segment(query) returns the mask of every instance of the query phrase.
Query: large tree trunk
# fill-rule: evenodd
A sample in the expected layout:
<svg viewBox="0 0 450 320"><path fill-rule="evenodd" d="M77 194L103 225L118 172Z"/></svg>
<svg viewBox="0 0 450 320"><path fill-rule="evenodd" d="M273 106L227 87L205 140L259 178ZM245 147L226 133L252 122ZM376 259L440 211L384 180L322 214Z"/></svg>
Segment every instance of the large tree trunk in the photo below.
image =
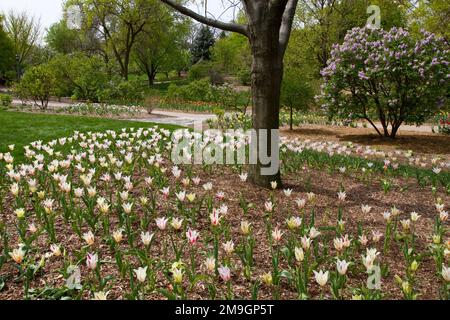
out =
<svg viewBox="0 0 450 320"><path fill-rule="evenodd" d="M280 99L281 84L283 72L283 59L279 47L279 25L280 21L273 21L265 17L258 21L254 25L250 24L250 41L253 59L252 66L252 79L251 83L252 95L253 126L259 138L260 131L263 134L267 133L266 145L267 156L272 158L271 163L267 165L262 164L259 156L256 164L250 165L250 181L255 184L264 187L270 187L271 181L276 181L279 187L281 184L281 177L279 169L279 137L278 133L279 125ZM268 167L273 166L276 161L277 169L274 174L265 174L262 169ZM276 150L271 150L272 138L270 130L276 130ZM258 140L258 155L261 146Z"/></svg>

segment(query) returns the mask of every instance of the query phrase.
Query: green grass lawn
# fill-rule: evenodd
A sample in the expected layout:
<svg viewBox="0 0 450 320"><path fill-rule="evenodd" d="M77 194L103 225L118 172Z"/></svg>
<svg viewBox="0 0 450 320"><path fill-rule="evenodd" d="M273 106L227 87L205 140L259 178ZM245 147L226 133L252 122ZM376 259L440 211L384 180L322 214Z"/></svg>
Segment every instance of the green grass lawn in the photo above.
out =
<svg viewBox="0 0 450 320"><path fill-rule="evenodd" d="M8 145L15 144L15 150L11 152L17 161L23 160L23 147L32 142L38 140L48 141L57 138L70 135L75 131L85 132L92 131L118 130L131 127L138 128L153 127L156 124L145 122L140 122L116 120L78 116L43 114L35 114L18 112L0 111L0 152L4 152L8 151ZM178 127L174 126L157 124L161 127L169 129L174 129Z"/></svg>

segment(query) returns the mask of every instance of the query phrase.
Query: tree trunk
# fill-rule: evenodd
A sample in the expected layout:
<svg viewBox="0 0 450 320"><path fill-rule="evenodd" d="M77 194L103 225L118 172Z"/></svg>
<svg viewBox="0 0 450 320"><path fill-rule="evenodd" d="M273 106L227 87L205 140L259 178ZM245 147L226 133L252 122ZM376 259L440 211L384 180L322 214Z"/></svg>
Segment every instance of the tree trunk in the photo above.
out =
<svg viewBox="0 0 450 320"><path fill-rule="evenodd" d="M271 164L262 164L259 154L261 146L258 139L258 155L257 164L250 165L250 181L258 186L269 187L272 181L276 181L279 187L281 187L281 177L279 169L279 137L278 133L279 125L280 100L281 84L283 69L282 57L279 50L279 26L275 23L267 19L259 25L250 26L250 43L253 57L252 68L252 79L251 84L252 94L253 128L259 137L260 133L267 134L266 144L267 156L272 157ZM277 168L274 174L264 174L261 169L273 166L275 161ZM270 133L271 129L276 129L276 150L271 150L272 136Z"/></svg>
<svg viewBox="0 0 450 320"><path fill-rule="evenodd" d="M290 129L292 132L293 128L293 108L291 105L290 110Z"/></svg>

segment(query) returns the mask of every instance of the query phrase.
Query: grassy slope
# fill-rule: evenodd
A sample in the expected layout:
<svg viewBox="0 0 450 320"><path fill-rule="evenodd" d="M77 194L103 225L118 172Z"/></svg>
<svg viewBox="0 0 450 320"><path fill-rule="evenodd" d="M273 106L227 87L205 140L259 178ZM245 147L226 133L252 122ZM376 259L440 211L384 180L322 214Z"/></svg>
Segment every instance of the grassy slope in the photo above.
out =
<svg viewBox="0 0 450 320"><path fill-rule="evenodd" d="M15 144L15 149L12 153L18 161L23 160L23 147L31 142L38 140L48 141L52 139L69 135L76 131L84 132L93 131L118 130L122 128L128 128L151 127L155 125L151 123L94 118L78 116L56 115L35 114L27 113L0 111L0 152L4 152L8 151L8 145ZM176 126L162 125L158 126L170 129L176 128Z"/></svg>

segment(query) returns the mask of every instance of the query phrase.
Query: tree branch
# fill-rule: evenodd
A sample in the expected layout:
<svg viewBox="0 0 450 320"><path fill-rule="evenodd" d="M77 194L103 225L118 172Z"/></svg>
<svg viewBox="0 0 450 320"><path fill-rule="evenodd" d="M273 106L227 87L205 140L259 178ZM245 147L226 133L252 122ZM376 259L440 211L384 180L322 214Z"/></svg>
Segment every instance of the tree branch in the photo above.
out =
<svg viewBox="0 0 450 320"><path fill-rule="evenodd" d="M289 0L284 11L282 19L282 24L280 30L280 52L283 56L285 52L288 44L292 28L294 18L298 1L299 0Z"/></svg>
<svg viewBox="0 0 450 320"><path fill-rule="evenodd" d="M248 33L247 26L233 23L227 23L217 20L205 17L183 6L178 4L172 0L161 0L161 1L174 9L179 12L185 15L190 17L199 22L218 29L239 33L248 37Z"/></svg>

